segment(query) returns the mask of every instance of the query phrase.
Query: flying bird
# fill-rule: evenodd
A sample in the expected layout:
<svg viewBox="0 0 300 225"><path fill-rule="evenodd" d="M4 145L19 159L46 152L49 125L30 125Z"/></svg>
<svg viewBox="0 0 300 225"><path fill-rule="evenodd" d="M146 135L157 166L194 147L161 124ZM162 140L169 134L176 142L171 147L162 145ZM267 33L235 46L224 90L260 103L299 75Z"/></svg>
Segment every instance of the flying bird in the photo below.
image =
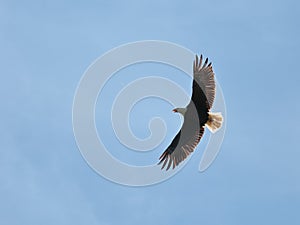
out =
<svg viewBox="0 0 300 225"><path fill-rule="evenodd" d="M199 59L197 54L193 64L193 73L192 96L188 105L184 108L175 108L172 112L180 113L184 118L183 125L171 143L159 158L159 164L162 164L161 170L165 168L165 165L167 170L172 166L173 169L190 155L195 149L203 135L205 126L213 133L214 133L221 128L223 120L221 113L216 113L210 112L215 98L215 85L214 74L211 61L208 65L208 57L202 66L203 60L202 54Z"/></svg>

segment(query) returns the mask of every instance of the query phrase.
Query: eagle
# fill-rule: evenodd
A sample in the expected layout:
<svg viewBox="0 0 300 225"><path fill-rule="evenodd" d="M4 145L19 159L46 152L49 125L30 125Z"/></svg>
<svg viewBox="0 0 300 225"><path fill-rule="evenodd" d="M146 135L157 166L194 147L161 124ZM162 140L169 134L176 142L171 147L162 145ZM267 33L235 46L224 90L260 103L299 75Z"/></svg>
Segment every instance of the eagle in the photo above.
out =
<svg viewBox="0 0 300 225"><path fill-rule="evenodd" d="M221 128L223 120L221 113L216 113L210 112L214 101L216 90L212 62L208 63L208 58L206 58L203 64L203 56L196 55L193 65L193 72L192 95L190 102L185 108L177 108L173 109L173 112L179 113L184 117L184 121L180 130L167 148L160 157L158 165L162 164L162 171L166 166L166 170L172 167L173 169L183 161L194 151L201 139L204 133L204 128L206 127L213 133L214 133Z"/></svg>

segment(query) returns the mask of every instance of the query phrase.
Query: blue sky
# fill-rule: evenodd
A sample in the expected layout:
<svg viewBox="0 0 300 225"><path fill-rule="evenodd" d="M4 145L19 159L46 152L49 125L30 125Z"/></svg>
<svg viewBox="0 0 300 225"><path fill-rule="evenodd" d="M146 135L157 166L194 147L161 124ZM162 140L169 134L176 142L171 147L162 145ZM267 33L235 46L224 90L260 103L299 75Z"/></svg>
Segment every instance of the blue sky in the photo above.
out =
<svg viewBox="0 0 300 225"><path fill-rule="evenodd" d="M24 224L88 224L95 225L136 224L203 224L207 225L236 224L299 224L300 192L300 156L298 140L300 135L300 124L297 118L300 114L298 60L300 56L299 32L300 22L300 6L298 1L237 0L225 1L208 1L23 1L0 1L0 49L1 68L0 97L1 101L0 152L0 224ZM174 42L209 57L213 62L216 75L226 98L227 114L227 131L221 151L213 165L204 173L198 173L198 166L203 150L201 144L186 167L174 177L158 185L140 188L125 187L109 182L95 173L82 158L77 148L72 131L72 103L76 87L82 75L91 62L112 48L125 43L146 39L156 39ZM189 92L189 79L184 76L178 79ZM169 125L175 127L168 136L177 131L174 123L179 123L177 116ZM160 104L167 109L167 105L147 100L150 105ZM112 141L108 144L118 147L118 143Z"/></svg>

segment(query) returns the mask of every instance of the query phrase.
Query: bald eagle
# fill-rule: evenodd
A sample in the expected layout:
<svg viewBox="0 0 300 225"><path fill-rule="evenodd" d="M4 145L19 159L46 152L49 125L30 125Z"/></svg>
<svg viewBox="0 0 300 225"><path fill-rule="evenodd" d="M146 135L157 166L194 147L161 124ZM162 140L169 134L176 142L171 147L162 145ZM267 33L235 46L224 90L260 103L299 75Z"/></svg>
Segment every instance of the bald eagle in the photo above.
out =
<svg viewBox="0 0 300 225"><path fill-rule="evenodd" d="M184 108L175 108L172 112L180 113L184 118L183 125L171 143L159 158L160 160L158 164L162 164L161 169L164 169L167 164L166 171L172 166L173 169L190 155L195 149L204 133L204 128L206 127L213 133L214 133L221 128L223 119L221 113L214 113L210 112L215 96L215 85L214 74L211 61L208 65L208 57L202 66L203 59L202 55L198 58L197 54L193 64L193 74L192 95L190 103Z"/></svg>

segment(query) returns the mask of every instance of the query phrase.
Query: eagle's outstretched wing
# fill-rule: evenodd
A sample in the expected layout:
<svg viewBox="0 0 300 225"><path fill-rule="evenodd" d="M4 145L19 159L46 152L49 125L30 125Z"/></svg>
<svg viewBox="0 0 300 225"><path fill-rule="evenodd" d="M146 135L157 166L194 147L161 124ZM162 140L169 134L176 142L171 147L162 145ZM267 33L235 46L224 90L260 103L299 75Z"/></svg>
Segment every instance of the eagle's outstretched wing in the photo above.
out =
<svg viewBox="0 0 300 225"><path fill-rule="evenodd" d="M203 135L204 131L204 127L200 125L198 118L194 118L196 113L192 113L194 110L188 110L185 115L183 124L181 130L177 134L171 143L163 153L160 157L160 160L158 164L162 163L162 170L167 164L166 171L172 166L174 170L174 168L180 163L187 158L188 155L193 152L200 140Z"/></svg>
<svg viewBox="0 0 300 225"><path fill-rule="evenodd" d="M211 63L208 64L208 58L206 58L206 59L203 65L202 66L203 58L201 54L200 59L196 54L196 58L194 62L193 67L194 82L196 82L204 93L208 102L208 104L209 110L212 106L215 98L215 82L213 69ZM197 100L199 99L199 95L197 89L196 91L193 84L193 88L192 101L194 101L197 107Z"/></svg>
<svg viewBox="0 0 300 225"><path fill-rule="evenodd" d="M190 140L185 143L183 143L179 145L178 144L180 137L182 131L180 130L169 146L160 157L160 161L158 164L164 163L163 164L161 168L162 170L167 164L166 170L167 170L172 166L173 169L180 163L186 159L188 155L193 152L200 140L203 135L204 131L204 130L203 126L202 128L201 126L200 131L195 132L195 135L190 138Z"/></svg>

